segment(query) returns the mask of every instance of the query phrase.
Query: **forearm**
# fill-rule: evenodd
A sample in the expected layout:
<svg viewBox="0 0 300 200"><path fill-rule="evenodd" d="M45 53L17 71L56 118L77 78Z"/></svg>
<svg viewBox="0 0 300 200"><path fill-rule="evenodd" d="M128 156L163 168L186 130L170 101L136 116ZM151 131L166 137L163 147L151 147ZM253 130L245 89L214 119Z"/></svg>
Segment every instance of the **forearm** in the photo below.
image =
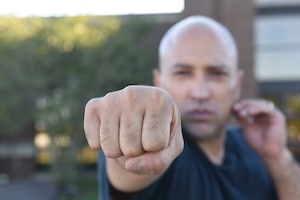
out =
<svg viewBox="0 0 300 200"><path fill-rule="evenodd" d="M272 178L278 194L279 200L299 200L300 198L300 169L299 165L294 158L291 152L287 149L285 149L280 157L276 159L265 159L266 168L267 167Z"/></svg>
<svg viewBox="0 0 300 200"><path fill-rule="evenodd" d="M138 172L135 173L125 169L124 165L125 159L120 158L118 159L112 159L108 158L106 159L107 167L107 174L110 182L112 186L119 190L123 192L133 192L141 190L145 188L151 184L160 177L160 175L142 174Z"/></svg>

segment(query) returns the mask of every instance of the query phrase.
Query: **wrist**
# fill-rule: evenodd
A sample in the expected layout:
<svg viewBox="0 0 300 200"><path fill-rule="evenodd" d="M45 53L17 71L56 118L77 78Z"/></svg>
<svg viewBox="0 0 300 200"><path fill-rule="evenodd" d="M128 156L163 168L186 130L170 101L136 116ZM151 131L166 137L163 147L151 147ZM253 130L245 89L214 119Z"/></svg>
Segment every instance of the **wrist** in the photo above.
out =
<svg viewBox="0 0 300 200"><path fill-rule="evenodd" d="M281 152L275 156L270 156L266 157L266 156L262 158L263 161L267 168L271 169L269 170L276 169L281 169L288 165L293 161L293 156L289 149L286 147L284 148L283 148Z"/></svg>

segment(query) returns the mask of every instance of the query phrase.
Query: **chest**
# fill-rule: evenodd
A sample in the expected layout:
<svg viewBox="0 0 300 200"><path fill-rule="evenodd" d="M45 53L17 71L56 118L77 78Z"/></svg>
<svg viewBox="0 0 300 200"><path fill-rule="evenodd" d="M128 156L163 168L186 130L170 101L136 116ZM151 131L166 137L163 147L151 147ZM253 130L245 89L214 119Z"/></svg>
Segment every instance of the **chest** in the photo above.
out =
<svg viewBox="0 0 300 200"><path fill-rule="evenodd" d="M272 200L276 199L274 188L266 170L257 156L252 152L230 152L230 156L225 158L224 165L216 166L211 163L202 152L189 147L186 147L184 151L174 162L167 172L149 189L149 193L156 194L155 199L166 199L204 200Z"/></svg>

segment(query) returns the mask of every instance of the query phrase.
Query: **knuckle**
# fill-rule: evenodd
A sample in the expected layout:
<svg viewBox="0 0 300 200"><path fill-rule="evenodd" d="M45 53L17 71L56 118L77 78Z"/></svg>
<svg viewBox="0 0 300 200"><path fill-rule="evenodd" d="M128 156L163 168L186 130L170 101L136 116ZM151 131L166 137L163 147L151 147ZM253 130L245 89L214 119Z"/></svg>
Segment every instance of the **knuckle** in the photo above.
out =
<svg viewBox="0 0 300 200"><path fill-rule="evenodd" d="M133 86L127 86L127 87L123 89L122 100L129 105L137 105L138 102L140 98L139 97L140 93L136 91L138 89Z"/></svg>
<svg viewBox="0 0 300 200"><path fill-rule="evenodd" d="M113 101L114 97L115 99L115 93L113 92L109 92L111 93L107 93L104 97L104 99L107 101L105 102L109 102Z"/></svg>
<svg viewBox="0 0 300 200"><path fill-rule="evenodd" d="M143 149L148 152L156 152L160 150L161 150L163 145L155 144L157 143L148 142L147 143L143 145Z"/></svg>
<svg viewBox="0 0 300 200"><path fill-rule="evenodd" d="M159 129L161 125L160 122L161 122L160 118L160 114L158 113L150 113L152 114L147 114L149 115L148 120L148 121L143 124L143 132L146 131L151 131Z"/></svg>
<svg viewBox="0 0 300 200"><path fill-rule="evenodd" d="M138 140L140 138L138 137L141 133L140 134L140 130L136 124L132 122L128 122L129 123L126 123L125 128L125 132L126 133L122 134L122 136L125 141L127 141L127 143L131 143Z"/></svg>
<svg viewBox="0 0 300 200"><path fill-rule="evenodd" d="M98 102L98 98L92 98L94 99L90 99L86 104L85 107L85 111L88 112L94 112L96 110L99 100Z"/></svg>
<svg viewBox="0 0 300 200"><path fill-rule="evenodd" d="M127 95L129 97L134 93L136 93L134 92L138 89L137 88L136 86L127 86L123 89L122 90L123 95Z"/></svg>
<svg viewBox="0 0 300 200"><path fill-rule="evenodd" d="M123 155L120 149L115 147L110 147L112 146L104 148L103 147L103 151L106 157L113 158L117 158L122 156Z"/></svg>
<svg viewBox="0 0 300 200"><path fill-rule="evenodd" d="M112 105L116 105L117 97L115 93L111 92L112 93L108 93L104 96L103 109L104 110L108 111L113 107L115 107Z"/></svg>
<svg viewBox="0 0 300 200"><path fill-rule="evenodd" d="M100 146L99 140L95 140L96 137L97 139L97 135L95 138L95 133L92 132L87 129L85 130L85 134L89 147L94 150L100 150L101 148L101 144Z"/></svg>
<svg viewBox="0 0 300 200"><path fill-rule="evenodd" d="M118 142L114 140L113 134L114 134L110 128L108 127L110 126L104 126L100 132L101 135L100 138L101 147L104 153L107 157L114 158L120 157L122 155Z"/></svg>
<svg viewBox="0 0 300 200"><path fill-rule="evenodd" d="M131 157L135 157L140 155L145 152L140 148L138 148L131 146L126 146L122 148L121 149L121 150L124 156Z"/></svg>
<svg viewBox="0 0 300 200"><path fill-rule="evenodd" d="M110 144L112 139L112 134L114 134L113 131L110 126L107 126L104 122L102 126L101 124L100 133L100 141L102 145L106 145L106 143Z"/></svg>
<svg viewBox="0 0 300 200"><path fill-rule="evenodd" d="M165 148L168 144L168 139L170 134L169 131L171 131L163 128L166 127L160 124L160 119L157 117L153 117L156 115L154 114L151 122L149 123L145 123L143 127L143 133L145 133L146 137L143 141L143 149L146 151L159 151Z"/></svg>
<svg viewBox="0 0 300 200"><path fill-rule="evenodd" d="M161 139L163 138L159 136L155 136L150 139L149 139L143 143L143 148L145 151L152 152L156 152L161 150L165 148L168 144L167 140Z"/></svg>
<svg viewBox="0 0 300 200"><path fill-rule="evenodd" d="M168 92L161 88L156 88L153 93L153 98L158 102L162 103L169 102L170 98L170 94Z"/></svg>
<svg viewBox="0 0 300 200"><path fill-rule="evenodd" d="M93 150L100 150L101 148L99 144L95 142L89 142L89 147Z"/></svg>
<svg viewBox="0 0 300 200"><path fill-rule="evenodd" d="M143 150L141 145L140 138L139 136L140 132L137 128L130 128L131 131L127 131L121 138L121 143L120 143L122 151L125 156L137 156L143 153Z"/></svg>

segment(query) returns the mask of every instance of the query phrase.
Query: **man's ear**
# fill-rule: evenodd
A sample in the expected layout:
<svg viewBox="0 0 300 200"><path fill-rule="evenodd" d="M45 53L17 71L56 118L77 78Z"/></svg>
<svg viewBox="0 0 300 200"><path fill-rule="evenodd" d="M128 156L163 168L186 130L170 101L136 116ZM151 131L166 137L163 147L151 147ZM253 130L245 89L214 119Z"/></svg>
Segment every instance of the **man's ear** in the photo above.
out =
<svg viewBox="0 0 300 200"><path fill-rule="evenodd" d="M237 87L235 95L235 101L239 100L241 96L241 94L243 83L244 74L244 70L240 69L238 69L237 76L237 84L236 82L237 86L235 87Z"/></svg>
<svg viewBox="0 0 300 200"><path fill-rule="evenodd" d="M153 69L153 85L157 87L159 87L161 82L160 79L161 81L160 74L160 70L158 68L154 68L156 69Z"/></svg>

